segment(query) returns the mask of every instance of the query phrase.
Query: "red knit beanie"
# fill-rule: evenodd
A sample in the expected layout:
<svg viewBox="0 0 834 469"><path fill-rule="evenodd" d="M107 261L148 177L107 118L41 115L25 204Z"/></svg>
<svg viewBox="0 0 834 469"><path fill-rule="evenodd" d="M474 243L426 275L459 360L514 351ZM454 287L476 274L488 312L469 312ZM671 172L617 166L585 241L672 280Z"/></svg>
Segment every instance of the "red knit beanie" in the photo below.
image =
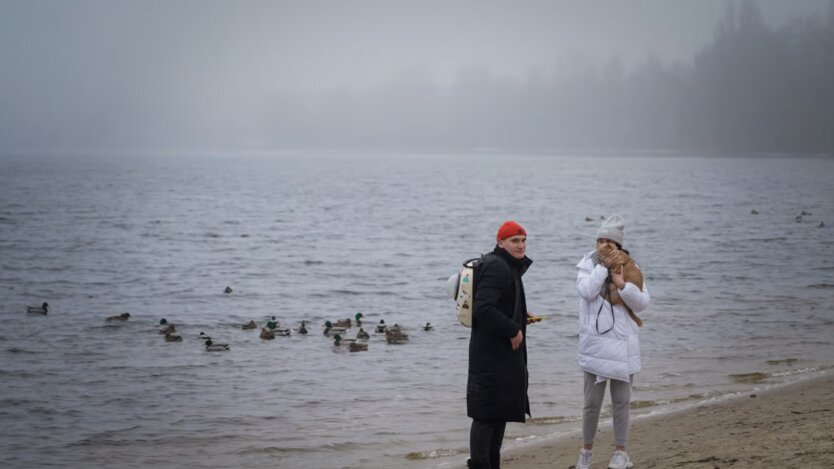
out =
<svg viewBox="0 0 834 469"><path fill-rule="evenodd" d="M524 228L515 221L509 220L511 221L505 221L500 227L497 233L496 240L500 241L507 238L518 235L522 235L526 236L526 232Z"/></svg>

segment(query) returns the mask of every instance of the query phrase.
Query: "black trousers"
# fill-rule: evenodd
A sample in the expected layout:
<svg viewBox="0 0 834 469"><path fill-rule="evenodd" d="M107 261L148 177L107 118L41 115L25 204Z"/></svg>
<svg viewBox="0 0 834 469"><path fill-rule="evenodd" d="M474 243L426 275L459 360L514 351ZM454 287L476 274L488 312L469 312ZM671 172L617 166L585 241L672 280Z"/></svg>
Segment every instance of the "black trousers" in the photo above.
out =
<svg viewBox="0 0 834 469"><path fill-rule="evenodd" d="M506 422L486 422L473 419L470 434L470 459L467 466L471 469L500 469L500 450L506 427Z"/></svg>

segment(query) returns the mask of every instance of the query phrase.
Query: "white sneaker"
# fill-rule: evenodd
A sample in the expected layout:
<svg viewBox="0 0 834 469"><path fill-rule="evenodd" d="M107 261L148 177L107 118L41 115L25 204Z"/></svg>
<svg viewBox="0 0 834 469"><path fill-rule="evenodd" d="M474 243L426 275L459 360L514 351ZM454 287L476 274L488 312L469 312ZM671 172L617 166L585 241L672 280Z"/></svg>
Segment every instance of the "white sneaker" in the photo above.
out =
<svg viewBox="0 0 834 469"><path fill-rule="evenodd" d="M590 469L591 460L592 452L584 448L583 447L580 451L579 459L575 467L577 469Z"/></svg>
<svg viewBox="0 0 834 469"><path fill-rule="evenodd" d="M633 463L631 462L630 458L626 452L617 450L614 453L608 465L608 469L627 469L633 467Z"/></svg>

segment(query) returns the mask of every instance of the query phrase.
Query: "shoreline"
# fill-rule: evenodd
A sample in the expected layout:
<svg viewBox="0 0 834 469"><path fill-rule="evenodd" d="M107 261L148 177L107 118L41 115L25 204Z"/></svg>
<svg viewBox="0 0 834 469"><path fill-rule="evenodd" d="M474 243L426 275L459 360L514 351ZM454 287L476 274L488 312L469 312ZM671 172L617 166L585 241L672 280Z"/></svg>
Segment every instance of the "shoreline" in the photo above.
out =
<svg viewBox="0 0 834 469"><path fill-rule="evenodd" d="M826 373L812 378L714 401L707 401L668 413L632 417L627 449L635 467L681 468L692 469L779 467L834 467L834 373ZM582 441L581 428L552 439L510 449L503 453L502 466L517 469L569 468L575 466ZM605 468L611 455L612 426L610 421L599 426L595 443L592 468ZM606 394L606 403L611 397Z"/></svg>

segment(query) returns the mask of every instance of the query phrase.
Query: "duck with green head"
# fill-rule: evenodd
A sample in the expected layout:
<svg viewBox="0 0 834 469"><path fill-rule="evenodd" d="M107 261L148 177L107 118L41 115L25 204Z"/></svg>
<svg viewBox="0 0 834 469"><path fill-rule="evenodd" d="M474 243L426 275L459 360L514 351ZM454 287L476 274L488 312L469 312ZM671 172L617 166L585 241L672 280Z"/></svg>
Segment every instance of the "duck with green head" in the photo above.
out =
<svg viewBox="0 0 834 469"><path fill-rule="evenodd" d="M325 322L324 335L330 336L336 334L344 334L348 328L341 326L335 326L329 320Z"/></svg>

